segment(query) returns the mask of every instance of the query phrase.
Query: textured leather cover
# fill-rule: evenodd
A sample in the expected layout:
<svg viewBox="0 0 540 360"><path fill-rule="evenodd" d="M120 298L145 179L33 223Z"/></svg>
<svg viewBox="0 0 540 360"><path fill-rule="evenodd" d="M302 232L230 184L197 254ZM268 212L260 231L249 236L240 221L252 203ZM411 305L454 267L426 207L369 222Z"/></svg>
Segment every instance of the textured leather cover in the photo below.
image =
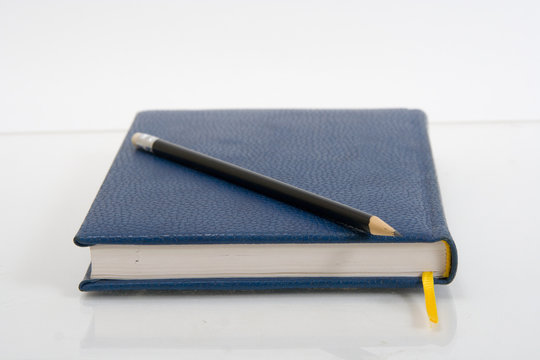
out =
<svg viewBox="0 0 540 360"><path fill-rule="evenodd" d="M149 111L139 113L127 135L91 208L75 239L76 245L87 246L98 244L169 244L362 242L432 242L446 239L452 250L452 264L449 278L434 280L440 284L449 283L454 277L457 265L457 253L444 217L426 126L426 115L419 110L391 109L387 110L225 110L203 111ZM378 216L390 224L402 234L400 238L369 235L355 231L265 196L142 151L135 150L130 140L134 132L145 132L291 184ZM421 287L421 278L278 278L134 280L98 280L87 277L80 285L81 290L140 289L239 289L394 287Z"/></svg>

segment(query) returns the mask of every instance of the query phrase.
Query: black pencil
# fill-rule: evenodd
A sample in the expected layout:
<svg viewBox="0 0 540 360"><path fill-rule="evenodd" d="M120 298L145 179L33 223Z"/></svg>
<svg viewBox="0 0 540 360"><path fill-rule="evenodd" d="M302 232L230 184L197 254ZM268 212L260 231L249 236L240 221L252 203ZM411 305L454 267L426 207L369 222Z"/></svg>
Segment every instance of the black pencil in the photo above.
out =
<svg viewBox="0 0 540 360"><path fill-rule="evenodd" d="M332 220L338 223L344 224L374 235L391 236L401 236L398 232L379 218L335 201L285 183L269 177L175 144L169 142L151 135L140 133L135 133L132 138L132 142L136 147L181 164L212 175L302 209Z"/></svg>

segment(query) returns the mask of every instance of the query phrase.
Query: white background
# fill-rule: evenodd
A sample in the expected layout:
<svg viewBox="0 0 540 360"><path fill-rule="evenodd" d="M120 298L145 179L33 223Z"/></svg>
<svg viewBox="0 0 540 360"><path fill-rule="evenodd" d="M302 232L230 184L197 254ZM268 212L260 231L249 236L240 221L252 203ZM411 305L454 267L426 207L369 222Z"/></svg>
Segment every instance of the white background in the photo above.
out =
<svg viewBox="0 0 540 360"><path fill-rule="evenodd" d="M540 6L536 2L440 1L200 1L0 1L0 200L0 358L152 358L298 359L535 358L539 331L538 278L540 178L540 66ZM450 286L436 288L440 323L434 326L427 320L421 291L371 291L298 293L196 294L160 293L82 294L76 289L89 261L88 251L71 243L136 112L150 109L279 108L372 108L379 107L407 107L424 109L430 118L430 135L448 222L460 254L458 276Z"/></svg>
<svg viewBox="0 0 540 360"><path fill-rule="evenodd" d="M317 108L414 107L424 109L433 121L536 120L540 118L540 49L540 4L536 1L301 1L2 1L0 7L0 96L3 116L0 131L8 132L52 130L126 129L137 110L175 108Z"/></svg>

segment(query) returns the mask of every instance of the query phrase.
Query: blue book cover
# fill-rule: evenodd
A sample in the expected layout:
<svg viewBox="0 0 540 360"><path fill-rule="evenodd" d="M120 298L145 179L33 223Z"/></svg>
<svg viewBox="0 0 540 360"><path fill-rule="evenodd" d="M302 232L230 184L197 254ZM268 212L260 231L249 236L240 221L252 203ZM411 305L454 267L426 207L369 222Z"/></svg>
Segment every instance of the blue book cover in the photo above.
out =
<svg viewBox="0 0 540 360"><path fill-rule="evenodd" d="M145 111L137 115L75 239L76 245L117 244L145 245L303 243L391 242L410 243L446 241L448 245L448 276L434 279L436 284L446 284L452 281L457 267L457 252L446 224L427 132L425 114L419 110L397 109L376 110L221 110L199 111ZM147 133L274 178L380 217L401 233L402 237L375 236L354 231L331 221L212 176L135 149L129 140L135 132ZM422 287L421 277L294 277L159 279L140 279L124 280L91 278L91 264L80 286L82 291L126 289L195 289L216 290L387 287Z"/></svg>

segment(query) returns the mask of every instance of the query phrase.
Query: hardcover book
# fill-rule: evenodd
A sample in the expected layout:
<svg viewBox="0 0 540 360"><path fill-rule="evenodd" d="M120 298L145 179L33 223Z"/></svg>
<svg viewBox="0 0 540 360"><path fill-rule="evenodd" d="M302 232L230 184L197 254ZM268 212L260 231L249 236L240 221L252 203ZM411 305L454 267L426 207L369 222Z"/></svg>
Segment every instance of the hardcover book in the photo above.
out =
<svg viewBox="0 0 540 360"><path fill-rule="evenodd" d="M215 290L381 288L422 287L422 274L431 273L435 284L448 284L454 278L457 266L457 250L446 225L427 132L425 114L418 110L386 109L380 110L224 110L202 111L146 111L137 115L75 239L77 246L90 246L91 264L80 286L81 291L155 289ZM212 176L136 149L129 141L135 132L147 133L304 189L380 217L401 233L402 237L374 236L350 228Z"/></svg>

